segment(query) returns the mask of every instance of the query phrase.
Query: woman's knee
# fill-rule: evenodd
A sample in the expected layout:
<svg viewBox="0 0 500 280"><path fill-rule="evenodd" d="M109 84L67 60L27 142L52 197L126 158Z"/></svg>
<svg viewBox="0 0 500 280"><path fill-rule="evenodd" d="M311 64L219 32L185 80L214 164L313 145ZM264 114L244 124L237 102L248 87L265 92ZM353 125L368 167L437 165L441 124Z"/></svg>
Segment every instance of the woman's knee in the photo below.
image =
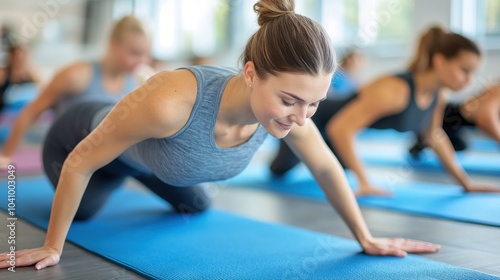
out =
<svg viewBox="0 0 500 280"><path fill-rule="evenodd" d="M200 213L210 208L212 201L212 197L210 194L210 186L207 184L201 184L191 187L187 187L188 189L189 195L185 196L172 205L175 211L179 213L189 213L191 214L196 213ZM178 188L183 188L182 186Z"/></svg>

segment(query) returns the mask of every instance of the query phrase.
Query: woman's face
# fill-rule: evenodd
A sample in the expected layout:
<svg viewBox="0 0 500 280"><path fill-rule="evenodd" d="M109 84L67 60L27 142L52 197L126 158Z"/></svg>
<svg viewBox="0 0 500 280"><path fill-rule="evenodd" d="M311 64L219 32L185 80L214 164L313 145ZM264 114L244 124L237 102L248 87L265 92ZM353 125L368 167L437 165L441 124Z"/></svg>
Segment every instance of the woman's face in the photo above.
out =
<svg viewBox="0 0 500 280"><path fill-rule="evenodd" d="M126 34L122 40L118 41L112 41L111 46L112 54L115 58L117 65L122 71L127 72L133 72L139 65L148 63L150 58L150 40L145 35L141 34Z"/></svg>
<svg viewBox="0 0 500 280"><path fill-rule="evenodd" d="M443 85L454 91L458 91L468 85L471 80L472 76L480 64L480 57L476 54L472 52L468 51L460 51L457 57L447 59L442 56L438 54L439 58L436 57L437 63L435 63L438 74Z"/></svg>
<svg viewBox="0 0 500 280"><path fill-rule="evenodd" d="M276 76L270 74L263 80L256 77L252 85L251 101L251 107L256 118L262 126L266 129L268 133L277 138L282 138L287 135L294 125L301 126L305 124L307 118L310 118L316 111L320 101L325 99L332 77L332 73L324 73L314 76L309 74L287 73L282 73Z"/></svg>

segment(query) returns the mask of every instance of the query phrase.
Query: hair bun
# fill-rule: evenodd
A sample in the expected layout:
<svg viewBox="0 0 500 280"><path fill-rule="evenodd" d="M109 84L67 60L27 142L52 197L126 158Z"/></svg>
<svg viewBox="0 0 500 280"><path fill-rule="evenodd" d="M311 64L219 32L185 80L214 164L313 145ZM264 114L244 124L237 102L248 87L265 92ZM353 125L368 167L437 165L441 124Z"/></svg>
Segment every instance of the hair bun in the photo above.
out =
<svg viewBox="0 0 500 280"><path fill-rule="evenodd" d="M431 36L439 36L447 34L448 32L444 27L440 25L434 24L429 27L425 33L426 34L431 34Z"/></svg>
<svg viewBox="0 0 500 280"><path fill-rule="evenodd" d="M281 16L294 13L295 5L294 0L262 0L254 4L253 8L256 13L259 14L258 18L258 22L259 26L263 26L265 24Z"/></svg>

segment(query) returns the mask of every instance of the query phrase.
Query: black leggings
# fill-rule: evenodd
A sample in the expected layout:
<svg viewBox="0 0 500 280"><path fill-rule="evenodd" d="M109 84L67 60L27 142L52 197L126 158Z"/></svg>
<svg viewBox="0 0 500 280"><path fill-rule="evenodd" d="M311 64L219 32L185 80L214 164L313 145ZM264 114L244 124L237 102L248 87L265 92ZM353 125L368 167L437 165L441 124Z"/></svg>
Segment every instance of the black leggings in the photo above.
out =
<svg viewBox="0 0 500 280"><path fill-rule="evenodd" d="M175 211L183 213L196 213L204 210L209 207L211 199L204 184L187 187L177 187L164 183L153 174L141 172L124 164L120 159L116 159L95 172L92 176L85 191L74 220L82 220L89 219L99 211L113 191L120 187L128 176L135 178L157 195L171 204ZM45 172L55 189L58 182L63 163L75 146L90 133L92 116L101 109L112 104L100 102L89 102L75 105L59 117L52 125L45 140L43 148L43 163Z"/></svg>

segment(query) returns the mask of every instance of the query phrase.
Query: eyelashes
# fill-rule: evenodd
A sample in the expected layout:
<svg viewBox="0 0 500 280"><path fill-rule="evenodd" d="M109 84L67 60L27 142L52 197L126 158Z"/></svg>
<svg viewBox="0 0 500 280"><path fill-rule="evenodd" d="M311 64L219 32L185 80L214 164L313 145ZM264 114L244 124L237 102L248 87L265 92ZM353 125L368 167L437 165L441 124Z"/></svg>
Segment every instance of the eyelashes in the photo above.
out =
<svg viewBox="0 0 500 280"><path fill-rule="evenodd" d="M283 98L282 101L283 105L288 106L286 107L291 107L295 105L295 103L290 103L286 101ZM317 108L319 105L319 103L314 103L312 104L308 105L315 108Z"/></svg>
<svg viewBox="0 0 500 280"><path fill-rule="evenodd" d="M283 105L288 106L286 107L291 107L295 104L291 103L290 103L286 101L283 99L282 100Z"/></svg>

